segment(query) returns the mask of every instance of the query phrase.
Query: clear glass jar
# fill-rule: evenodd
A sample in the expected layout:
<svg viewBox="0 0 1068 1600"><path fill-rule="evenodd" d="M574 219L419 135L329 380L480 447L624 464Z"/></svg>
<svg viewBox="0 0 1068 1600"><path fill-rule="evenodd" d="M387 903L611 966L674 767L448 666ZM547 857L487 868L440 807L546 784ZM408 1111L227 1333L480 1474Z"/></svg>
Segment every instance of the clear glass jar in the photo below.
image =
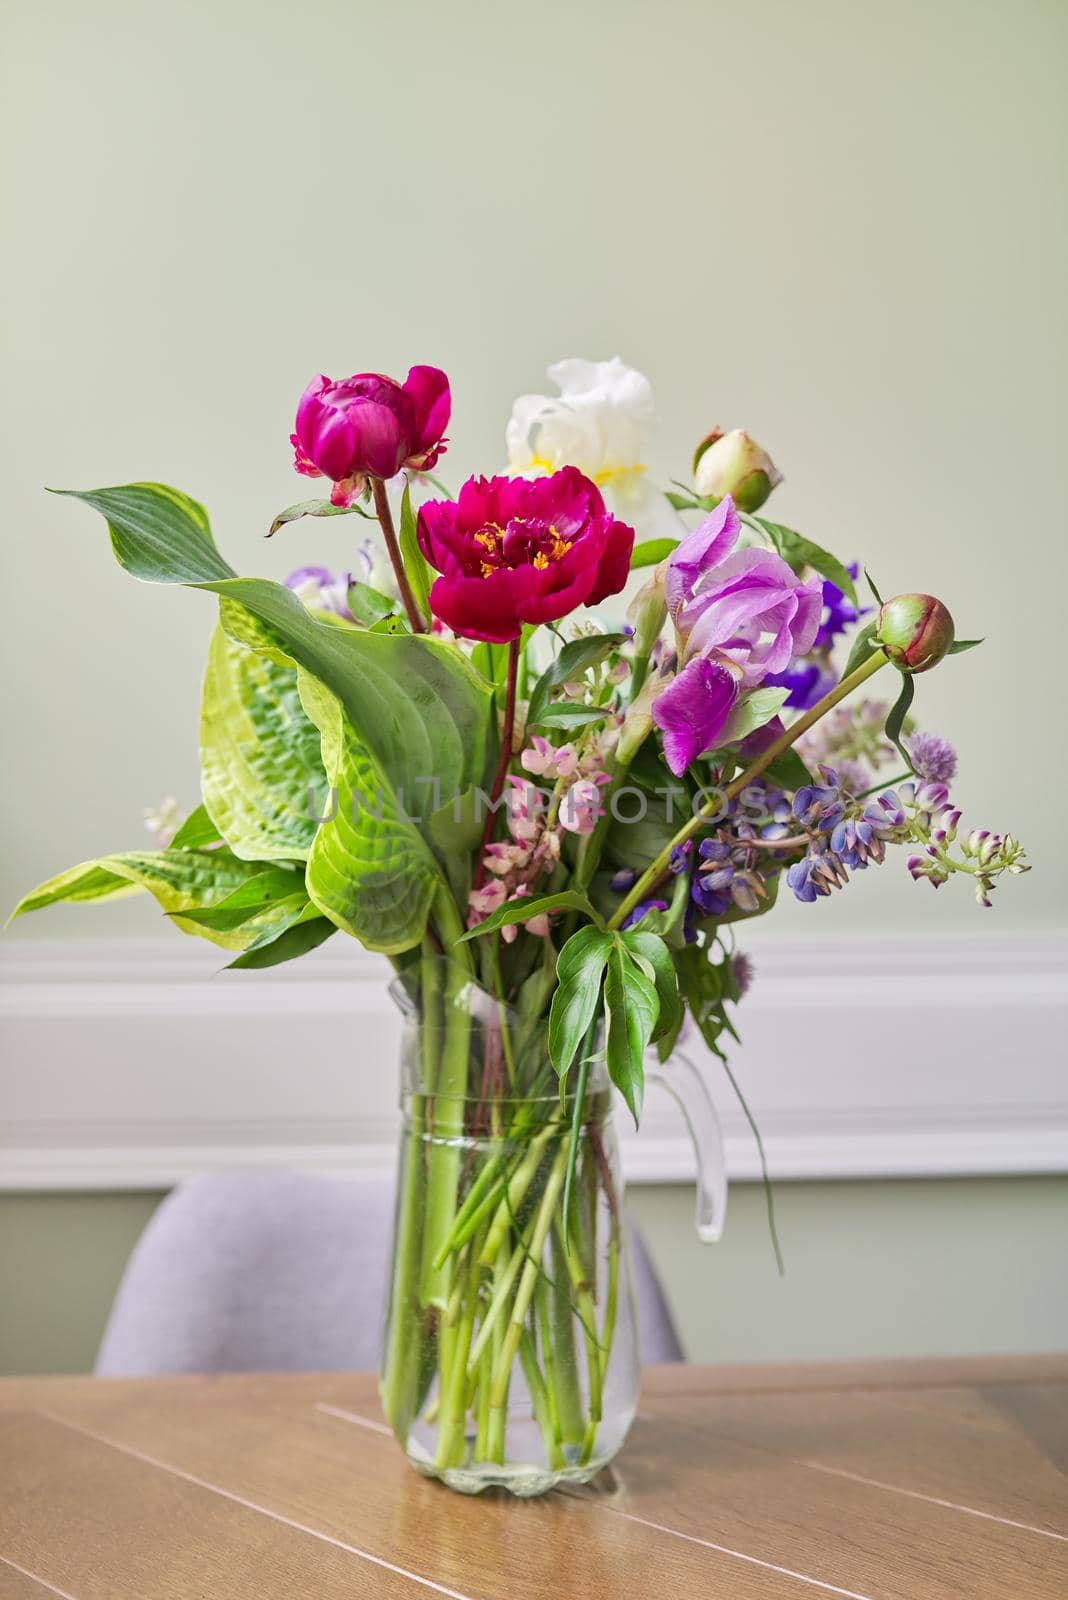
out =
<svg viewBox="0 0 1068 1600"><path fill-rule="evenodd" d="M402 1056L402 1128L391 1287L381 1380L384 1413L414 1466L458 1490L474 1494L493 1484L528 1497L565 1482L586 1482L617 1453L634 1417L639 1395L640 1359L611 1089L602 1063L591 1062L577 1139L574 1174L566 1216L564 1194L574 1098L562 1098L546 1049L544 1026L510 1011L472 984L427 1017L399 995L406 1017ZM684 1099L692 1132L696 1119L706 1134L704 1199L699 1198L699 1232L718 1236L725 1193L714 1114L698 1073L650 1070ZM707 1160L708 1116L715 1126L713 1160Z"/></svg>

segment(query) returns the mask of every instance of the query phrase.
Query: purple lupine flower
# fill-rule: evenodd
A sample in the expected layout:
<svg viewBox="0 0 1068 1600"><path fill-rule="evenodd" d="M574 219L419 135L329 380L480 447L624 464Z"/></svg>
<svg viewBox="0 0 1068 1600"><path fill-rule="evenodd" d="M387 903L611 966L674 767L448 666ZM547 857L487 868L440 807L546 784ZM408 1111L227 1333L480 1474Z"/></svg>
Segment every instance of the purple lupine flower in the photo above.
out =
<svg viewBox="0 0 1068 1600"><path fill-rule="evenodd" d="M914 770L921 779L946 783L952 780L957 771L957 753L950 741L936 734L920 731L906 738L904 744Z"/></svg>
<svg viewBox="0 0 1068 1600"><path fill-rule="evenodd" d="M677 876L688 868L693 851L693 839L688 839L673 847L670 854L669 863L669 869L670 873Z"/></svg>
<svg viewBox="0 0 1068 1600"><path fill-rule="evenodd" d="M612 875L609 885L610 889L613 893L621 895L629 891L637 879L637 873L631 868L622 868Z"/></svg>
<svg viewBox="0 0 1068 1600"><path fill-rule="evenodd" d="M814 862L812 856L806 856L802 860L791 865L786 875L788 885L798 900L805 903L813 903L817 898L817 889L812 880L812 873ZM823 893L830 892L823 889Z"/></svg>
<svg viewBox="0 0 1068 1600"><path fill-rule="evenodd" d="M793 816L804 826L828 832L842 816L844 808L840 799L835 775L829 768L821 768L822 772L836 780L826 786L804 785L796 791L792 805Z"/></svg>
<svg viewBox="0 0 1068 1600"><path fill-rule="evenodd" d="M668 902L658 899L651 899L638 903L627 916L622 925L621 932L640 922L647 912L653 910L668 911Z"/></svg>

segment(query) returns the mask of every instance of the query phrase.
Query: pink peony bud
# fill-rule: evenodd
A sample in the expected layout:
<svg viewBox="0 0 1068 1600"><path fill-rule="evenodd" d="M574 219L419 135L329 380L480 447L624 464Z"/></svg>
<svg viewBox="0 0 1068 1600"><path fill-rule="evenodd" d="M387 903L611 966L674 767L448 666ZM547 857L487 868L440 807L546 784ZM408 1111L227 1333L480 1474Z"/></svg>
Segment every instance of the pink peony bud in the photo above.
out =
<svg viewBox="0 0 1068 1600"><path fill-rule="evenodd" d="M931 669L943 659L954 642L955 633L953 619L945 606L933 596L922 594L907 594L895 597L882 605L878 617L875 638L893 664L903 671L918 673Z"/></svg>
<svg viewBox="0 0 1068 1600"><path fill-rule="evenodd" d="M450 417L451 398L447 376L435 367L413 366L403 384L380 374L364 373L336 382L321 374L308 385L299 403L293 436L296 470L308 476L327 476L335 483L334 503L347 504L369 476L388 479L402 468L430 471L445 447L444 433Z"/></svg>

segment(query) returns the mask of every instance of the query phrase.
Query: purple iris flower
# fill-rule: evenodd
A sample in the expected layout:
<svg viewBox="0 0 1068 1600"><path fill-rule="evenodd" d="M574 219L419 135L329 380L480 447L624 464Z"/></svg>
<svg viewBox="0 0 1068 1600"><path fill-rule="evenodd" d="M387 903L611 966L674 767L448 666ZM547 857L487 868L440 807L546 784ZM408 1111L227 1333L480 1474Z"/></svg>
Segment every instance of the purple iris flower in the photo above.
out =
<svg viewBox="0 0 1068 1600"><path fill-rule="evenodd" d="M735 550L741 525L730 495L683 539L669 559L664 582L665 599L675 626L680 670L671 685L653 703L653 719L664 735L664 752L669 768L677 777L722 734L739 693L765 682L769 674L783 672L793 657L806 654L813 647L821 616L822 588L818 580L803 584L778 554L762 549Z"/></svg>

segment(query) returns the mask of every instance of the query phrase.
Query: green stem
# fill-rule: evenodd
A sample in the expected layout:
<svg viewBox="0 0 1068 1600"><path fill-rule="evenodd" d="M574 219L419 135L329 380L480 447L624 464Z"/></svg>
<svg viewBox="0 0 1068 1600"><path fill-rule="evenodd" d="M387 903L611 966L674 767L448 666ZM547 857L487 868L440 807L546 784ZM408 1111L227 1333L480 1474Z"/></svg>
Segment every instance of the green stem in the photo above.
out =
<svg viewBox="0 0 1068 1600"><path fill-rule="evenodd" d="M549 1466L554 1469L564 1466L565 1461L559 1440L555 1433L552 1407L546 1383L538 1365L534 1343L529 1330L523 1328L519 1344L519 1355L530 1393L534 1415L543 1436Z"/></svg>
<svg viewBox="0 0 1068 1600"><path fill-rule="evenodd" d="M511 1287L526 1256L527 1244L523 1239L516 1246L506 1263L500 1254L494 1264L494 1279L491 1300L484 1314L470 1357L470 1371L473 1371L501 1321Z"/></svg>
<svg viewBox="0 0 1068 1600"><path fill-rule="evenodd" d="M555 1132L561 1117L561 1112L558 1106L554 1110L547 1125L531 1141L529 1149L513 1173L507 1185L490 1228L482 1253L483 1265L491 1265L503 1243L535 1176L541 1161L545 1145Z"/></svg>
<svg viewBox="0 0 1068 1600"><path fill-rule="evenodd" d="M472 1017L462 998L470 976L462 961L468 958L465 946L457 943L463 930L452 897L442 888L436 897L432 914L445 952L443 994L443 1029L430 1031L441 1040L440 1057L432 1084L433 1102L421 1287L423 1303L445 1309L451 1289L450 1262L446 1259L438 1266L439 1252L453 1230L463 1155L462 1145Z"/></svg>
<svg viewBox="0 0 1068 1600"><path fill-rule="evenodd" d="M723 789L718 791L676 834L637 881L606 924L611 929L619 928L633 909L668 870L672 851L694 835L721 811L724 802L734 799L819 719L889 661L883 650L879 650L792 724Z"/></svg>
<svg viewBox="0 0 1068 1600"><path fill-rule="evenodd" d="M494 1372L490 1404L496 1408L504 1403L523 1325L541 1266L541 1257L564 1182L567 1153L561 1149L551 1168L539 1206L525 1262L501 1349Z"/></svg>
<svg viewBox="0 0 1068 1600"><path fill-rule="evenodd" d="M503 791L506 776L513 753L512 747L514 738L520 646L519 638L510 642L508 649L505 704L499 756L491 790L474 877L474 888L480 888L484 880L485 872L484 861L486 849L492 837L496 816L496 806Z"/></svg>
<svg viewBox="0 0 1068 1600"><path fill-rule="evenodd" d="M384 1413L399 1437L405 1438L417 1408L418 1379L422 1356L421 1319L417 1298L425 1190L424 1153L425 1120L423 1095L412 1096L410 1122L405 1148L405 1167L399 1207L387 1349L381 1391ZM424 938L421 954L421 998L423 1062L424 1075L440 1025L441 973L439 959L429 940Z"/></svg>
<svg viewBox="0 0 1068 1600"><path fill-rule="evenodd" d="M477 1242L472 1244L466 1266L460 1314L441 1403L436 1459L437 1467L457 1465L463 1460L464 1422L467 1410L468 1360L479 1298L480 1270Z"/></svg>
<svg viewBox="0 0 1068 1600"><path fill-rule="evenodd" d="M506 1380L503 1393L497 1402L493 1398L494 1374L502 1354L504 1343L504 1329L499 1318L493 1329L490 1345L487 1350L484 1383L486 1391L487 1418L486 1460L499 1464L504 1462L506 1432L506 1413L510 1370L506 1369ZM494 1271L494 1300L503 1299L502 1282L507 1269L502 1256L498 1256Z"/></svg>
<svg viewBox="0 0 1068 1600"><path fill-rule="evenodd" d="M583 1439L585 1418L579 1384L575 1347L573 1310L569 1290L569 1277L567 1265L567 1250L558 1230L554 1230L551 1239L551 1260L553 1280L546 1288L554 1380L554 1392L562 1440L569 1445L580 1445Z"/></svg>
<svg viewBox="0 0 1068 1600"><path fill-rule="evenodd" d="M865 790L853 798L859 802L874 794L883 792L889 788L894 788L899 784L907 781L916 776L914 769L910 768L892 779L878 783Z"/></svg>
<svg viewBox="0 0 1068 1600"><path fill-rule="evenodd" d="M401 553L384 482L375 476L370 478L376 514L381 527L401 598L413 633L419 634L427 632L426 621L412 591Z"/></svg>

